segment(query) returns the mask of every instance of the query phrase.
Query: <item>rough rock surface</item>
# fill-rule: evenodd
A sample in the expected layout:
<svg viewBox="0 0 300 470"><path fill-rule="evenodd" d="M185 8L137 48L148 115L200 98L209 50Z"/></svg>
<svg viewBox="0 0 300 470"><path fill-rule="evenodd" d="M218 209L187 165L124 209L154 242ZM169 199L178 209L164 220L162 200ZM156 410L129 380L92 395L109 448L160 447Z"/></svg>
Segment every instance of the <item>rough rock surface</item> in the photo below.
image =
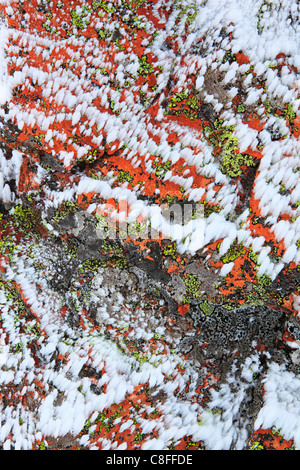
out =
<svg viewBox="0 0 300 470"><path fill-rule="evenodd" d="M300 449L300 325L300 185L299 4L289 1L231 0L221 5L212 0L20 0L0 1L0 444L2 449L136 449Z"/></svg>

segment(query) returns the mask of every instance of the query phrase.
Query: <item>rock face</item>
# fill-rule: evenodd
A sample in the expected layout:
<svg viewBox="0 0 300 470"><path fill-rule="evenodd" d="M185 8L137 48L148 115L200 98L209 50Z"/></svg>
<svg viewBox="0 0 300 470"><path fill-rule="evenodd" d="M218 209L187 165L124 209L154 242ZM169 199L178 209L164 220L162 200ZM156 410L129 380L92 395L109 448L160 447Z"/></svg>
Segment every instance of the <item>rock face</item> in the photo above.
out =
<svg viewBox="0 0 300 470"><path fill-rule="evenodd" d="M233 0L217 6L212 0L111 0L30 0L0 2L0 399L1 413L0 446L4 449L234 449L271 449L300 448L299 412L300 285L299 74L299 10L297 3Z"/></svg>

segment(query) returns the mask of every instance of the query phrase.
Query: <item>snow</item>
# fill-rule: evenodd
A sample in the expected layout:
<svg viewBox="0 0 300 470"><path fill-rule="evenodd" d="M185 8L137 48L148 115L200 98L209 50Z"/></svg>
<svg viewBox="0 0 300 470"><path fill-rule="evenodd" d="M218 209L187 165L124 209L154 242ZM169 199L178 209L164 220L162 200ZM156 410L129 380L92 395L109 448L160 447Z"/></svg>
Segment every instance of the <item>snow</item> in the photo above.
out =
<svg viewBox="0 0 300 470"><path fill-rule="evenodd" d="M10 100L11 96L11 86L6 67L5 54L4 50L5 46L8 39L8 32L2 21L0 21L0 105L2 106Z"/></svg>
<svg viewBox="0 0 300 470"><path fill-rule="evenodd" d="M264 400L264 404L258 415L255 424L255 429L261 428L270 428L274 427L281 430L280 432L287 440L294 439L296 448L299 449L300 443L300 428L299 424L300 410L299 391L300 383L299 378L292 373L285 370L285 365L281 366L275 363L271 363L265 380L264 387L265 391Z"/></svg>
<svg viewBox="0 0 300 470"><path fill-rule="evenodd" d="M163 163L172 162L172 167L164 174L163 183L180 186L187 203L204 201L212 205L219 205L218 213L173 225L158 203L150 204L146 198L141 199L139 185L119 184L113 174L101 181L81 174L73 185L55 190L45 189L47 210L89 193L105 200L113 199L117 203L127 202L129 206L127 219L123 210L123 222L135 221L140 215L150 224L153 235L159 231L165 237L176 241L178 253L192 255L211 243L221 240L218 256L222 257L236 240L257 254L257 276L265 274L273 279L292 262L299 263L300 202L299 163L300 146L298 139L292 135L285 119L277 116L266 116L263 104L265 99L291 104L297 114L299 106L298 92L299 81L293 67L300 67L300 31L297 22L292 26L288 15L297 16L297 5L288 1L272 2L274 9L262 15L260 34L256 24L262 1L229 0L223 4L214 0L203 2L184 40L186 14L180 16L185 7L193 9L195 1L187 0L173 10L159 34L147 51L157 55L157 62L163 69L157 79L158 91L162 96L172 74L180 92L191 82L191 75L195 76L195 87L223 118L226 125L233 125L239 152L258 151L258 144L263 146L251 197L265 221L266 231L283 247L280 262L273 262L267 235L258 234L250 223L252 215L248 209L236 218L236 210L240 202L241 185L224 172L210 145L203 137L202 130L166 120L161 97L158 101L158 110L154 121L135 97L135 85L121 92L111 85L115 77L123 87L126 77L139 74L139 56L136 51L117 52L114 58L115 73L105 59L105 53L90 42L75 36L65 41L65 50L69 57L69 70L62 70L62 59L56 60L50 73L29 65L20 56L12 60L18 68L8 77L5 54L9 35L48 62L55 48L63 47L60 40L7 30L4 24L0 25L0 107L11 101L13 87L31 84L41 87L41 96L62 108L55 116L43 110L29 109L17 102L2 110L0 116L15 121L20 131L37 125L45 134L45 142L67 169L88 154L94 146L102 150L105 142L114 145L111 150L127 147L124 155L134 168L139 168L143 159L147 173L153 176L152 156L159 156ZM10 355L6 340L15 347L28 341L25 333L16 328L15 307L0 288L1 313L7 337L0 336L0 364L12 368L0 371L0 385L7 386L13 381L23 384L22 397L33 391L39 413L27 411L27 433L8 407L1 419L0 438L4 448L30 448L34 439L45 435L62 436L68 433L79 434L88 419L94 423L99 413L114 404L120 404L140 385L147 384L168 397L159 407L161 416L154 421L138 417L141 428L148 436L141 449L160 450L187 435L204 442L208 449L242 448L247 444L249 423L242 421L240 411L251 387L253 372L261 372L258 356L247 357L242 367L242 378L233 394L234 370L202 407L195 402L196 376L193 363L185 361L185 376L178 371L183 358L166 347L166 358L156 351L143 362L133 355L125 354L105 332L105 325L109 324L113 331L130 324L131 311L123 305L123 296L116 297L112 312L107 309L104 302L111 294L103 285L103 277L99 271L93 286L93 297L103 303L98 310L102 323L97 332L83 319L85 330L71 331L61 317L59 306L63 299L46 283L48 269L49 277L55 264L51 257L57 252L38 247L34 262L47 259L48 265L39 276L26 259L24 246L19 246L16 258L5 274L7 281L13 281L21 288L27 303L40 323L44 333L39 339L39 353L43 366L36 367L28 351ZM264 380L264 402L255 422L256 428L280 428L287 439L294 439L296 447L300 448L299 405L299 377L276 363L267 364ZM14 180L18 186L23 153L14 149L10 159L0 149L0 200L9 206L17 197L10 182ZM257 107L262 118L263 130L252 129L246 120L229 109L239 91L237 77L245 90L245 106ZM204 91L207 70L223 72L222 86L228 89L228 103L223 104L223 97ZM105 389L99 396L91 391L92 379L78 376L87 362L103 372L97 384ZM226 49L237 54L240 50L251 59L249 64L221 63ZM72 133L91 140L91 145L73 144L70 135L64 132L63 121L71 122ZM153 337L141 322L128 336L148 341ZM177 35L178 55L165 47L165 38ZM278 54L284 52L287 57L280 74L272 67ZM218 276L225 277L233 270L235 263L230 261L218 269ZM199 38L205 38L205 57L192 52ZM135 421L120 419L121 431L134 432ZM127 445L102 439L103 448L126 449ZM91 69L108 67L108 77L97 71L94 76L97 86L91 86ZM53 369L53 357L59 354L67 358L57 371ZM43 398L37 393L36 378L48 387ZM72 57L80 64L81 76L71 72ZM261 80L265 80L265 89L258 87L249 65ZM13 4L3 1L8 17L14 14ZM185 170L179 175L173 169L181 158ZM159 327L159 319L154 319L156 334L165 335L165 329ZM181 141L174 145L167 140L172 131ZM86 210L91 215L100 209L94 201ZM221 38L222 27L232 31L232 38ZM9 45L11 57L18 56L18 46ZM153 8L158 19L162 21L159 1ZM293 293L294 309L299 312L299 296ZM65 145L65 150L55 151L55 139ZM192 391L180 398L189 380ZM84 434L79 443L84 446L90 439ZM118 113L112 114L109 109L111 99ZM274 141L271 130L284 137ZM140 91L148 93L148 85L144 84ZM71 344L66 341L64 334L73 338ZM151 437L151 431L157 431L158 437ZM100 135L93 135L94 124ZM56 130L53 123L60 124L61 130ZM98 28L105 24L97 19ZM73 45L81 48L75 54ZM219 407L222 413L211 413ZM216 52L216 43L223 49ZM41 169L37 179L42 182ZM53 231L51 223L45 226Z"/></svg>

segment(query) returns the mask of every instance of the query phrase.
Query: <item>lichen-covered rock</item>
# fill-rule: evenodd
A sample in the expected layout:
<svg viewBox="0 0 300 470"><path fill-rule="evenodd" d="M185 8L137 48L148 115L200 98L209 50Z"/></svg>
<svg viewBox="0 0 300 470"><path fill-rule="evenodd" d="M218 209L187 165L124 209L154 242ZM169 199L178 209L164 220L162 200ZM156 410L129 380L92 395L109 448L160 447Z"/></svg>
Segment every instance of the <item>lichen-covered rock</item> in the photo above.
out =
<svg viewBox="0 0 300 470"><path fill-rule="evenodd" d="M92 449L144 450L300 448L299 403L300 295L300 184L299 5L293 1L231 0L218 5L212 0L72 0L0 0L0 400L1 412L0 445L3 449Z"/></svg>

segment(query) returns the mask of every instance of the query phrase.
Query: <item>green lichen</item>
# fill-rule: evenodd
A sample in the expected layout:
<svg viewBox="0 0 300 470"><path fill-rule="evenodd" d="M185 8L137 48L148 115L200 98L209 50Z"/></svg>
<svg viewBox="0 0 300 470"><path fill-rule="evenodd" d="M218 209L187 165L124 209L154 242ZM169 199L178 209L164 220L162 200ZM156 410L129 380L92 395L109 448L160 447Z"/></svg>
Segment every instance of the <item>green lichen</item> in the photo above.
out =
<svg viewBox="0 0 300 470"><path fill-rule="evenodd" d="M244 113L245 111L245 106L241 103L239 103L237 107L237 112L240 113Z"/></svg>
<svg viewBox="0 0 300 470"><path fill-rule="evenodd" d="M154 168L156 169L155 173L157 177L162 178L166 177L165 176L172 166L172 162L170 161L168 161L164 163L160 163L160 159L156 159L153 163Z"/></svg>
<svg viewBox="0 0 300 470"><path fill-rule="evenodd" d="M100 260L92 258L86 260L82 263L81 264L79 268L79 273L82 274L87 272L88 271L92 271L90 272L95 273L102 267L106 267L107 265L108 264Z"/></svg>
<svg viewBox="0 0 300 470"><path fill-rule="evenodd" d="M62 207L58 210L56 212L53 218L53 220L55 220L57 222L62 219L69 213L74 213L76 210L76 205L73 203L68 202L70 201L66 201Z"/></svg>
<svg viewBox="0 0 300 470"><path fill-rule="evenodd" d="M39 444L38 450L46 450L46 446L44 441L41 441L40 446Z"/></svg>
<svg viewBox="0 0 300 470"><path fill-rule="evenodd" d="M148 225L147 227L146 223L142 224L136 221L131 221L133 222L129 222L127 226L127 233L128 237L133 238L137 237L140 238L144 238L145 235L148 235Z"/></svg>
<svg viewBox="0 0 300 470"><path fill-rule="evenodd" d="M223 126L221 121L215 123L217 131L216 134L217 144L221 149L221 158L222 169L223 173L224 173L232 178L236 178L242 174L242 166L250 167L255 165L254 159L251 155L239 153L238 148L238 140L233 134L235 126Z"/></svg>
<svg viewBox="0 0 300 470"><path fill-rule="evenodd" d="M0 254L1 254L8 257L9 261L12 262L15 253L17 248L15 241L12 235L7 235L2 233L1 235L0 242Z"/></svg>
<svg viewBox="0 0 300 470"><path fill-rule="evenodd" d="M21 230L26 234L31 234L36 236L40 236L39 229L42 223L41 218L33 209L29 208L25 208L22 204L17 204L13 210L12 219L13 225Z"/></svg>
<svg viewBox="0 0 300 470"><path fill-rule="evenodd" d="M221 209L219 204L212 204L208 202L205 200L203 204L203 212L204 218L208 218L212 213L219 213Z"/></svg>
<svg viewBox="0 0 300 470"><path fill-rule="evenodd" d="M47 21L43 23L42 24L42 25L46 31L50 33L50 34L54 34L57 33L57 28L51 26L50 23L50 19L47 19Z"/></svg>
<svg viewBox="0 0 300 470"><path fill-rule="evenodd" d="M116 9L116 7L110 2L103 0L94 0L92 3L92 7L94 11L100 8L106 12L106 13L111 14L115 13Z"/></svg>
<svg viewBox="0 0 300 470"><path fill-rule="evenodd" d="M249 248L248 256L251 261L255 264L257 264L258 258L258 254L254 252L250 249Z"/></svg>
<svg viewBox="0 0 300 470"><path fill-rule="evenodd" d="M263 102L264 107L265 105L266 114L269 115L279 116L278 111L278 107L269 100L266 98Z"/></svg>
<svg viewBox="0 0 300 470"><path fill-rule="evenodd" d="M233 52L229 50L227 51L226 51L221 62L223 63L221 64L225 64L227 62L231 63L230 64L235 61L236 61L236 56L232 53Z"/></svg>
<svg viewBox="0 0 300 470"><path fill-rule="evenodd" d="M118 177L118 181L123 183L127 182L132 183L133 181L133 176L127 171L121 170L119 173Z"/></svg>
<svg viewBox="0 0 300 470"><path fill-rule="evenodd" d="M188 4L186 2L182 2L182 0L175 0L174 3L176 10L179 11L176 18L176 22L180 22L183 18L186 23L187 27L188 26L192 25L196 18L198 11L198 4L196 0L193 1Z"/></svg>
<svg viewBox="0 0 300 470"><path fill-rule="evenodd" d="M186 279L185 277L184 281L186 288L186 295L183 296L183 302L188 303L192 300L201 296L198 292L201 282L198 278L196 274L187 274Z"/></svg>
<svg viewBox="0 0 300 470"><path fill-rule="evenodd" d="M103 238L104 239L109 238L110 231L110 227L108 223L108 218L103 215L96 213L95 216L96 220L95 229L99 231L101 231L101 235Z"/></svg>
<svg viewBox="0 0 300 470"><path fill-rule="evenodd" d="M70 11L72 25L76 27L77 29L82 30L86 28L90 21L88 17L89 13L91 13L91 9L87 6L83 5L80 10L72 9Z"/></svg>
<svg viewBox="0 0 300 470"><path fill-rule="evenodd" d="M187 104L192 110L197 110L199 107L199 101L197 97L194 95L192 94L188 97L186 105Z"/></svg>
<svg viewBox="0 0 300 470"><path fill-rule="evenodd" d="M66 253L67 253L70 258L76 258L77 254L78 245L76 241L71 239L68 239L67 243L64 245Z"/></svg>
<svg viewBox="0 0 300 470"><path fill-rule="evenodd" d="M32 190L27 193L27 200L29 203L33 203L37 199L41 192L41 190Z"/></svg>
<svg viewBox="0 0 300 470"><path fill-rule="evenodd" d="M264 448L260 443L256 441L257 442L253 442L250 448L248 449L252 451L255 450L264 450Z"/></svg>
<svg viewBox="0 0 300 470"><path fill-rule="evenodd" d="M193 91L189 91L186 89L182 91L175 93L169 100L167 105L168 109L165 113L168 114L173 114L177 116L184 115L182 116L186 117L191 120L195 120L198 116L198 110L200 106L198 98L195 95Z"/></svg>
<svg viewBox="0 0 300 470"><path fill-rule="evenodd" d="M235 126L224 125L222 120L216 120L214 124L214 130L208 126L204 129L204 134L210 144L214 147L216 158L220 159L221 163L221 171L231 178L236 178L243 173L243 167L255 166L255 162L252 156L248 154L240 153L238 149L238 140L233 134Z"/></svg>
<svg viewBox="0 0 300 470"><path fill-rule="evenodd" d="M176 242L174 242L170 244L164 249L163 253L165 256L169 256L174 260L176 260L178 255L177 252L177 246Z"/></svg>
<svg viewBox="0 0 300 470"><path fill-rule="evenodd" d="M139 59L139 64L138 75L140 75L145 78L153 71L154 67L150 64L148 63L146 55L142 55Z"/></svg>
<svg viewBox="0 0 300 470"><path fill-rule="evenodd" d="M287 119L288 119L290 125L291 124L292 124L295 118L296 118L296 114L293 109L293 106L291 104L287 104L285 108L284 109L284 114Z"/></svg>
<svg viewBox="0 0 300 470"><path fill-rule="evenodd" d="M98 35L101 40L105 40L105 39L110 37L111 35L112 37L112 32L105 29L102 29L98 31Z"/></svg>
<svg viewBox="0 0 300 470"><path fill-rule="evenodd" d="M200 308L204 313L206 316L210 316L214 311L215 310L215 306L210 303L211 302L205 301L200 304Z"/></svg>
<svg viewBox="0 0 300 470"><path fill-rule="evenodd" d="M236 260L237 258L246 253L247 250L244 248L242 243L240 244L236 243L238 242L236 240L230 247L226 253L221 257L221 261L226 264L226 263L230 263Z"/></svg>
<svg viewBox="0 0 300 470"><path fill-rule="evenodd" d="M110 261L112 264L120 269L126 269L129 267L129 263L128 262L124 256L114 256L116 257L112 257L112 258Z"/></svg>
<svg viewBox="0 0 300 470"><path fill-rule="evenodd" d="M259 35L261 35L263 31L264 27L262 25L261 21L265 12L271 12L273 9L273 2L271 2L264 0L261 5L260 9L259 10L257 24L257 30Z"/></svg>
<svg viewBox="0 0 300 470"><path fill-rule="evenodd" d="M29 309L24 302L15 284L11 281L4 281L0 278L0 288L4 291L6 300L9 305L11 304L11 313L15 327L20 328L27 333L27 344L31 344L39 339L41 335L41 326L39 322L33 316ZM23 343L18 343L11 348L11 351L15 353L19 353L23 351ZM24 325L24 320L29 320L30 322Z"/></svg>
<svg viewBox="0 0 300 470"><path fill-rule="evenodd" d="M265 275L261 275L263 276L257 276L257 281L258 285L265 287L269 287L272 283L272 279L269 277Z"/></svg>
<svg viewBox="0 0 300 470"><path fill-rule="evenodd" d="M145 438L145 434L141 433L142 432L137 432L134 438L135 443L136 442L139 442L143 440Z"/></svg>
<svg viewBox="0 0 300 470"><path fill-rule="evenodd" d="M178 92L173 95L170 99L168 106L171 108L172 107L176 107L178 104L179 103L187 99L189 95L187 91L181 91L183 92Z"/></svg>
<svg viewBox="0 0 300 470"><path fill-rule="evenodd" d="M102 429L105 429L106 432L109 432L114 426L114 421L119 418L120 418L121 414L122 407L118 406L117 410L113 413L109 415L108 411L104 411L100 412L93 423L91 423L89 419L86 422L82 431L82 433L87 433L89 430L92 424L100 423L99 424L99 425L97 433L101 433Z"/></svg>
<svg viewBox="0 0 300 470"><path fill-rule="evenodd" d="M246 300L249 305L258 305L256 306L264 305L271 297L275 300L278 305L282 305L282 300L280 294L277 290L272 289L272 279L265 275L261 276L256 276L256 284L254 281L252 284L252 292L247 293Z"/></svg>

